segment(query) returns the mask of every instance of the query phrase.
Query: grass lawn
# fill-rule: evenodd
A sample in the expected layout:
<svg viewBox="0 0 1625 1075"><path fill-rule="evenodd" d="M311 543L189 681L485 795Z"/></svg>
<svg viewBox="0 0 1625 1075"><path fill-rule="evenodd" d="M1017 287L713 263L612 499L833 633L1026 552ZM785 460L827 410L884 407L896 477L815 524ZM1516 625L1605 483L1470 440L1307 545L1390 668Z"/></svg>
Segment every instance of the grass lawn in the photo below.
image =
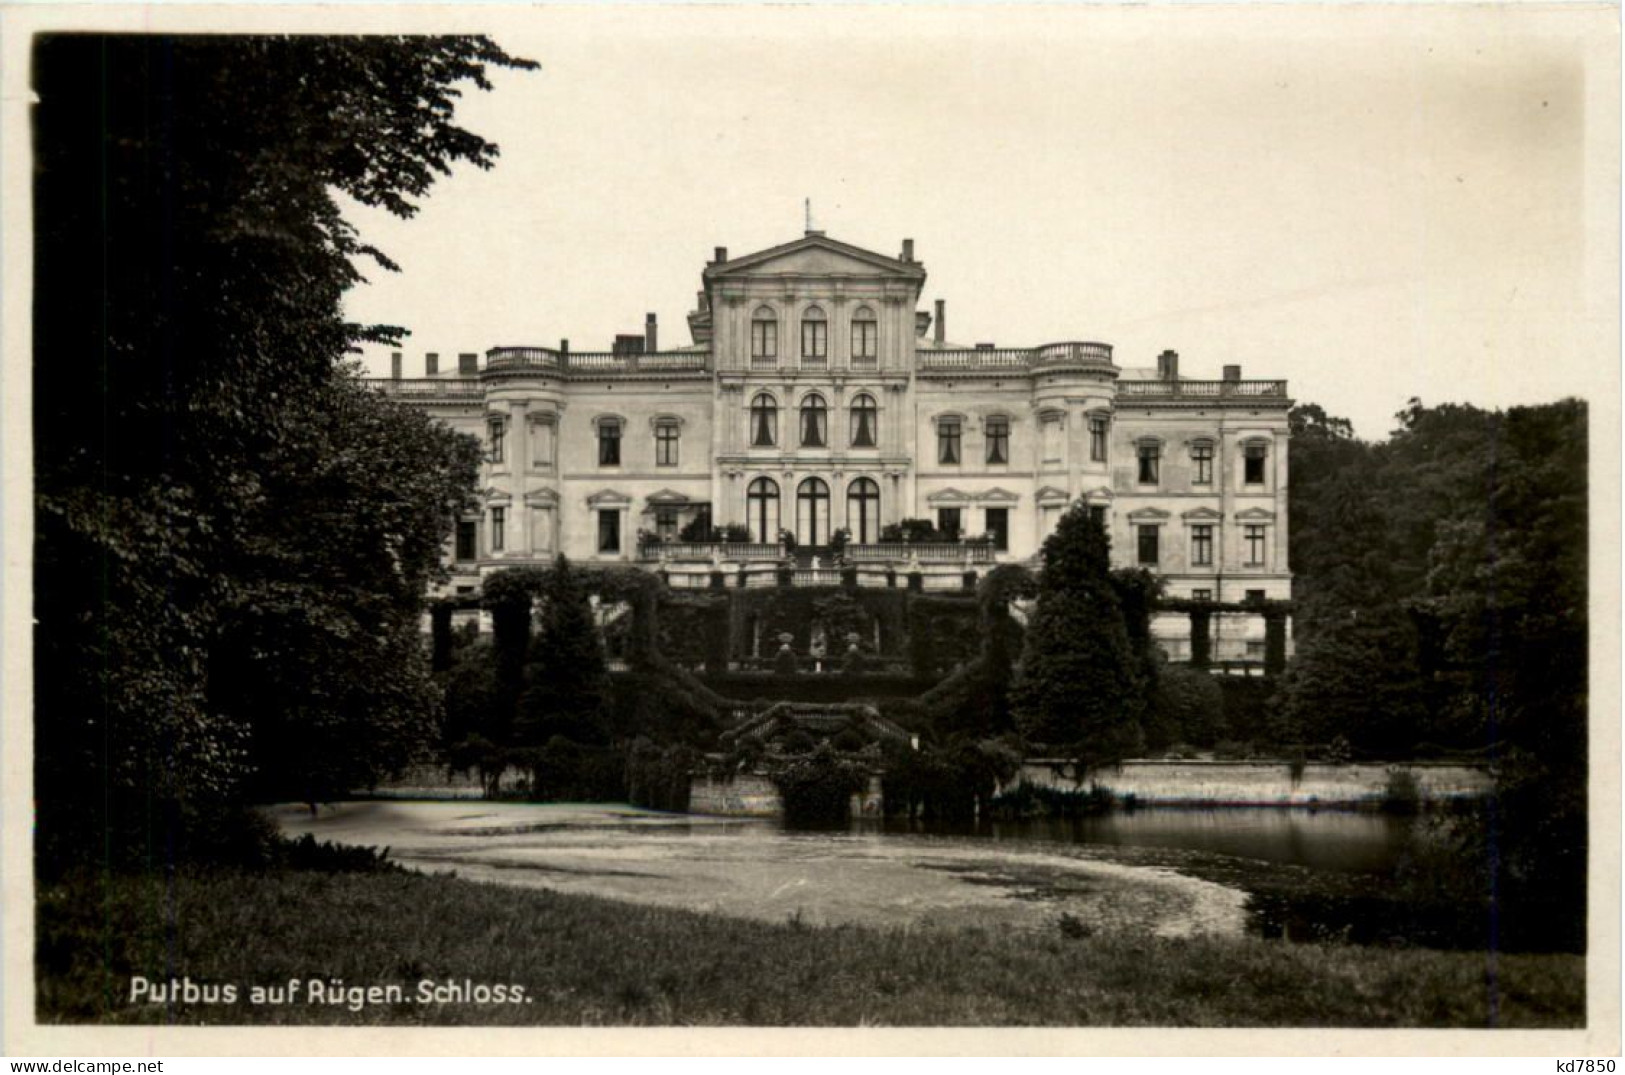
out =
<svg viewBox="0 0 1625 1075"><path fill-rule="evenodd" d="M1478 1027L1578 1027L1584 1022L1584 959L1574 955L1511 955L1293 944L1260 940L1167 940L984 928L890 930L761 923L409 873L324 873L290 870L258 875L226 871L183 872L173 879L84 877L40 889L38 928L39 1019L49 1022L502 1025L920 1025ZM399 985L406 999L363 1005L310 1003L307 985L293 1004L249 1003L252 986L286 986L289 979L342 979L344 987ZM160 984L185 976L195 985L237 988L236 1003L130 1003L131 978L137 974ZM423 979L523 986L521 1004L413 1000Z"/></svg>

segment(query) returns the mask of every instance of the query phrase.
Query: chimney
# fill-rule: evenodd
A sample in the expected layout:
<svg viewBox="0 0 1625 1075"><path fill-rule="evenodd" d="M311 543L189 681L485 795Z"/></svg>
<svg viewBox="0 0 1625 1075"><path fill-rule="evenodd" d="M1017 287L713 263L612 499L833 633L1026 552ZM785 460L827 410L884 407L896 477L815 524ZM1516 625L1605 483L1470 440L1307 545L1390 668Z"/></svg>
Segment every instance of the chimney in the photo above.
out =
<svg viewBox="0 0 1625 1075"><path fill-rule="evenodd" d="M460 376L473 376L478 374L478 353L460 353L458 357L458 371Z"/></svg>
<svg viewBox="0 0 1625 1075"><path fill-rule="evenodd" d="M565 338L560 340L559 352L562 360L567 364L568 358L570 351L569 340Z"/></svg>
<svg viewBox="0 0 1625 1075"><path fill-rule="evenodd" d="M1179 380L1178 367L1178 352L1171 350L1165 350L1158 357L1157 361L1158 379L1164 381L1172 382Z"/></svg>
<svg viewBox="0 0 1625 1075"><path fill-rule="evenodd" d="M653 353L658 350L657 317L655 313L651 312L646 314L645 335L645 353Z"/></svg>
<svg viewBox="0 0 1625 1075"><path fill-rule="evenodd" d="M713 263L723 263L727 261L728 257L727 247L719 246L714 248L714 252Z"/></svg>
<svg viewBox="0 0 1625 1075"><path fill-rule="evenodd" d="M1241 379L1241 365L1227 365L1223 367L1223 380L1226 382L1239 382Z"/></svg>
<svg viewBox="0 0 1625 1075"><path fill-rule="evenodd" d="M912 238L905 238L902 243L902 250L900 260L904 262L913 262L914 258L914 242Z"/></svg>
<svg viewBox="0 0 1625 1075"><path fill-rule="evenodd" d="M403 356L401 352L392 352L391 357L391 380L400 380L402 377L403 365Z"/></svg>
<svg viewBox="0 0 1625 1075"><path fill-rule="evenodd" d="M916 336L923 338L929 330L932 323L932 314L928 311L916 311L915 316L915 324Z"/></svg>
<svg viewBox="0 0 1625 1075"><path fill-rule="evenodd" d="M425 375L428 377L433 377L438 375L438 353L430 352L426 354Z"/></svg>
<svg viewBox="0 0 1625 1075"><path fill-rule="evenodd" d="M935 342L941 346L945 341L945 300L939 299L935 301Z"/></svg>

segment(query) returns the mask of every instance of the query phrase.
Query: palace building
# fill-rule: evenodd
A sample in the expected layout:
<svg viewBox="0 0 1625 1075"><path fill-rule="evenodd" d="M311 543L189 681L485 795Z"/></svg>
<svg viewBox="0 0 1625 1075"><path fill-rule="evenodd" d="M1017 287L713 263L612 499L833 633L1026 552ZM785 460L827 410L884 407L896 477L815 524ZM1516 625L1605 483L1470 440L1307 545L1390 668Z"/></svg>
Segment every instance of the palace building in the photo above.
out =
<svg viewBox="0 0 1625 1075"><path fill-rule="evenodd" d="M1208 380L1185 377L1176 352L1121 357L1106 343L1070 341L1019 347L950 343L943 301L922 309L926 271L907 239L896 256L881 255L810 231L795 241L739 257L717 247L688 320L691 343L662 348L653 313L640 334L617 336L607 351L574 350L571 346L495 346L444 369L431 353L422 377L405 377L399 353L383 389L486 443L481 512L460 523L452 549L452 592L471 592L485 573L565 555L578 562L639 564L664 572L671 585L771 586L791 566L796 584L834 582L837 561L863 585L898 585L898 573L920 575L923 589L961 587L999 562L1032 562L1063 511L1081 501L1100 514L1111 536L1114 565L1149 567L1167 580L1167 597L1218 601L1287 600L1288 393L1284 380L1244 380L1237 365ZM1262 625L1235 613L1214 639L1214 658L1243 660L1263 652ZM928 519L936 533L908 544L886 541L904 519ZM1188 656L1181 616L1157 629L1173 660Z"/></svg>

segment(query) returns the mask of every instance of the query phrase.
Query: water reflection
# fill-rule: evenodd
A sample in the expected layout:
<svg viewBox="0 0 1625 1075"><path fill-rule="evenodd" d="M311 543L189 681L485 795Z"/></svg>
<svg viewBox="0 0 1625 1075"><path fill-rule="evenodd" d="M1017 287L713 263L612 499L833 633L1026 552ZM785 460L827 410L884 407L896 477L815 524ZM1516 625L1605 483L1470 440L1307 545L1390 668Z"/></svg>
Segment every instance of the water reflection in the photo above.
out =
<svg viewBox="0 0 1625 1075"><path fill-rule="evenodd" d="M838 829L783 829L787 832L817 832L822 835L869 835L972 838L1014 843L1037 842L1086 846L1158 848L1197 851L1337 872L1389 874L1414 853L1419 841L1432 839L1437 826L1431 819L1366 811L1316 810L1285 808L1153 808L1081 818L1018 821L924 822L916 820L856 821Z"/></svg>

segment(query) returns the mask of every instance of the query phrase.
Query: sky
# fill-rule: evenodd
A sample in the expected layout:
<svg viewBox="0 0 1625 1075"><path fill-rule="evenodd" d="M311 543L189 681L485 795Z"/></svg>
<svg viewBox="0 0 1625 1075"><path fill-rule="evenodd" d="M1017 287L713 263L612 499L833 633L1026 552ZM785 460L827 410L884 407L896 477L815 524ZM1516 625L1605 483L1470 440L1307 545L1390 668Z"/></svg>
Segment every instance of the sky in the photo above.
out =
<svg viewBox="0 0 1625 1075"><path fill-rule="evenodd" d="M808 198L816 229L892 256L908 236L929 274L921 306L944 298L951 341L1018 346L1081 338L1114 344L1119 366L1153 366L1158 351L1177 349L1185 376L1215 379L1231 363L1250 378L1287 378L1291 395L1352 419L1362 437L1384 437L1408 399L1504 406L1579 395L1611 407L1618 401L1619 123L1617 24L1612 10L1581 8L1112 8L672 7L596 10L558 8L475 16L509 52L539 61L540 72L497 72L494 93L471 92L458 118L503 150L493 171L462 168L439 183L407 222L352 206L351 217L404 271L373 270L346 303L352 320L406 326L406 375L421 375L424 357L530 343L599 351L656 312L665 346L690 342L685 319L714 246L738 255L800 237ZM365 354L372 373L388 372L387 348Z"/></svg>

